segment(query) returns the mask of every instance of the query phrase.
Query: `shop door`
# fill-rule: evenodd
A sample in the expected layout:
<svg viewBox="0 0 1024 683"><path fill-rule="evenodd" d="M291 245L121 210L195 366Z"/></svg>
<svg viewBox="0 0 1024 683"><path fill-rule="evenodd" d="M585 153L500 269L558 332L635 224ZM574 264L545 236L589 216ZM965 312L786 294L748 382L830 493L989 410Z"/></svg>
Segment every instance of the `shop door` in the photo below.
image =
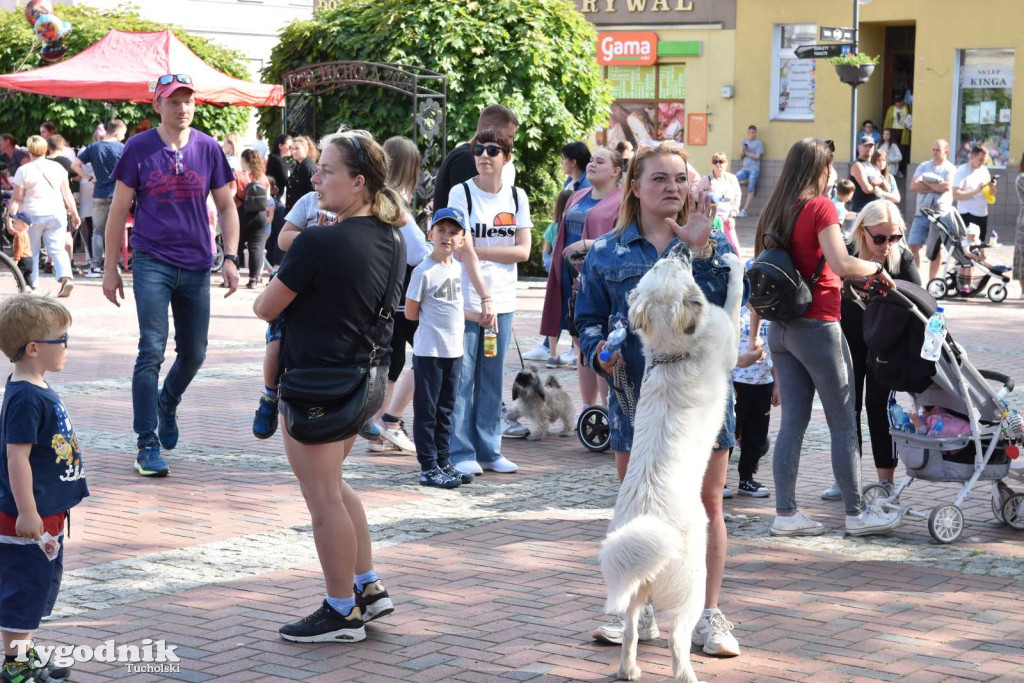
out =
<svg viewBox="0 0 1024 683"><path fill-rule="evenodd" d="M885 32L885 49L883 65L883 109L886 113L896 100L906 97L908 92L912 93L914 72L914 46L916 35L916 26L888 26Z"/></svg>

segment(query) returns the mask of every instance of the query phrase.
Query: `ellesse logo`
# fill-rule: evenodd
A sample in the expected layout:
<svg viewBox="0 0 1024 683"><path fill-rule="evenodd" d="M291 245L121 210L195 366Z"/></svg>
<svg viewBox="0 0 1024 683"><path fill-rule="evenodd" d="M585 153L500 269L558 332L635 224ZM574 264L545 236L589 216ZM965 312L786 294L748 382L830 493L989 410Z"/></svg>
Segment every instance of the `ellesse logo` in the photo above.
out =
<svg viewBox="0 0 1024 683"><path fill-rule="evenodd" d="M493 221L493 225L489 227L485 224L479 223L474 224L472 230L474 237L479 238L506 237L510 236L514 237L517 229L516 218L514 214L507 212L503 212L496 215Z"/></svg>

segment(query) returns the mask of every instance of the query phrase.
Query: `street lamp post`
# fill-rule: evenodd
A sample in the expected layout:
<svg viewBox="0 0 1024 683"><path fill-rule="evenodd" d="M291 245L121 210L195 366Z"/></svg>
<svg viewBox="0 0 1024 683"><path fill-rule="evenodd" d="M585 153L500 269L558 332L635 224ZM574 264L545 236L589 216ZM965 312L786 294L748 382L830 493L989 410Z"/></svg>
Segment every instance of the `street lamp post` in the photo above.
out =
<svg viewBox="0 0 1024 683"><path fill-rule="evenodd" d="M858 131L857 122L858 89L855 84L851 88L851 135L850 158L851 167L857 158L857 135ZM859 7L861 0L853 0L853 21L852 25L853 31L853 54L859 54Z"/></svg>

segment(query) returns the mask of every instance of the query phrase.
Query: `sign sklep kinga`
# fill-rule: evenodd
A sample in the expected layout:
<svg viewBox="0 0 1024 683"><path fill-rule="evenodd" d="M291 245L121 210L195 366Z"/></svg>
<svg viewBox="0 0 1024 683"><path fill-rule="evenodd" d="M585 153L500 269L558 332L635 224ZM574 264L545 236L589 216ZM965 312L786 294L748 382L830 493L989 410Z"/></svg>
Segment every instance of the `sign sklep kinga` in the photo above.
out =
<svg viewBox="0 0 1024 683"><path fill-rule="evenodd" d="M1014 65L967 65L960 68L961 89L1012 88L1014 79Z"/></svg>

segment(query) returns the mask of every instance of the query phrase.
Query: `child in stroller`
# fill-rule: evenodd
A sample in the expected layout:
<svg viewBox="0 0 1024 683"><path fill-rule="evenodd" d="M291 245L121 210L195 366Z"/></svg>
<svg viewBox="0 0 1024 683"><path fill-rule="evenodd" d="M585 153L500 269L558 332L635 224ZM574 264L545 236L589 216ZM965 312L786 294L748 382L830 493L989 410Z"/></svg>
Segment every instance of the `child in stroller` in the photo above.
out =
<svg viewBox="0 0 1024 683"><path fill-rule="evenodd" d="M1006 285L1009 281L1010 266L992 265L984 260L984 247L977 239L978 233L970 233L959 212L953 209L943 215L931 208L923 208L922 212L934 226L934 242L930 237L928 251L930 257L938 257L939 244L947 249L949 255L937 277L928 282L927 291L936 299L952 296L972 297L984 291L991 302L998 303L1004 301L1007 295Z"/></svg>

